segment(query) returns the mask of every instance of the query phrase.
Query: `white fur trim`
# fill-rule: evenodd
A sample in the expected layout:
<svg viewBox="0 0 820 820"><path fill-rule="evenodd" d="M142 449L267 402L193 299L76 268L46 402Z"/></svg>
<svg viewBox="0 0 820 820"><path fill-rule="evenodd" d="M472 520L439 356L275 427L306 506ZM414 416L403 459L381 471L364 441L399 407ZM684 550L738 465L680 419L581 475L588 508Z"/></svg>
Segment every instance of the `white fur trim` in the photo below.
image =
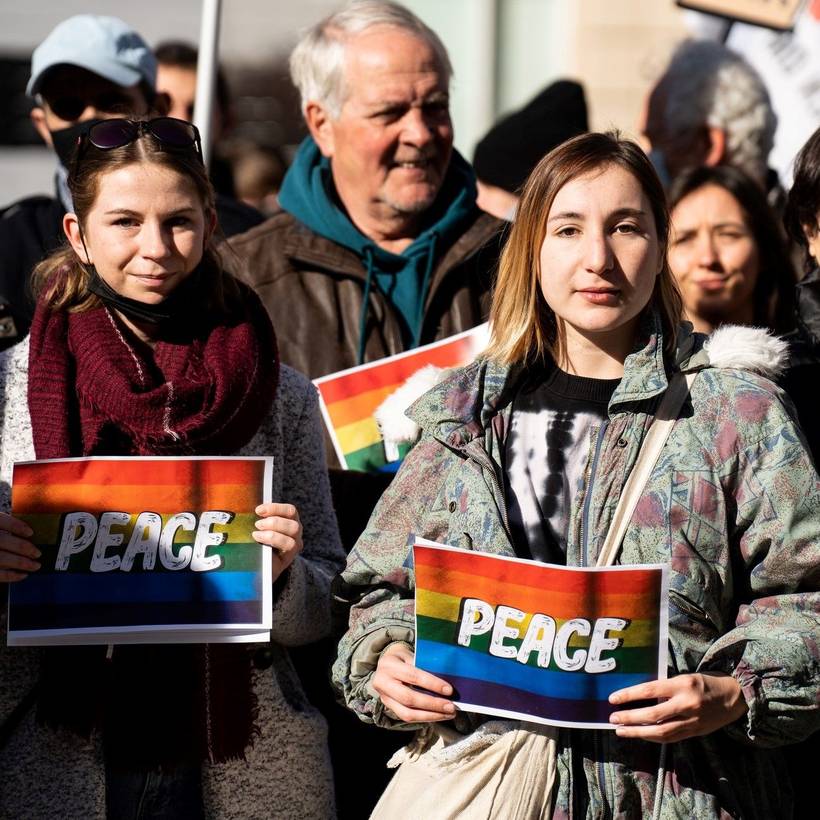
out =
<svg viewBox="0 0 820 820"><path fill-rule="evenodd" d="M704 345L712 367L717 368L731 368L749 370L771 379L777 378L785 369L788 359L788 343L763 328L734 325L725 325L714 331Z"/></svg>
<svg viewBox="0 0 820 820"><path fill-rule="evenodd" d="M397 445L403 442L415 441L420 431L417 425L404 414L413 402L426 392L431 389L440 381L446 370L432 365L427 365L417 371L383 401L373 414L375 418L382 435L388 460L398 459Z"/></svg>

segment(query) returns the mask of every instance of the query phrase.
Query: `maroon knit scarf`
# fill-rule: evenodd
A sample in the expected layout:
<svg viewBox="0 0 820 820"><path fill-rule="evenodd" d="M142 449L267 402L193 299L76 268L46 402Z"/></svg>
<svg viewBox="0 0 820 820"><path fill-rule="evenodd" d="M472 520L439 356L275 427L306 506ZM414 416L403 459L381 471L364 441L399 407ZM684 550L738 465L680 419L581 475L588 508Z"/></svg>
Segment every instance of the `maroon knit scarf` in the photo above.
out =
<svg viewBox="0 0 820 820"><path fill-rule="evenodd" d="M192 318L167 331L151 350L137 343L108 308L101 307L80 313L56 312L39 302L31 329L28 398L37 459L95 455L230 455L252 438L271 407L277 385L278 362L275 338L268 316L255 294L241 284L241 303L226 316L204 309L187 312ZM66 727L86 737L101 728L108 759L123 769L168 769L204 760L221 761L241 757L253 739L257 706L252 687L252 649L236 643L204 646L117 646L109 660L104 647L73 647L47 650L40 677L38 719L49 725Z"/></svg>

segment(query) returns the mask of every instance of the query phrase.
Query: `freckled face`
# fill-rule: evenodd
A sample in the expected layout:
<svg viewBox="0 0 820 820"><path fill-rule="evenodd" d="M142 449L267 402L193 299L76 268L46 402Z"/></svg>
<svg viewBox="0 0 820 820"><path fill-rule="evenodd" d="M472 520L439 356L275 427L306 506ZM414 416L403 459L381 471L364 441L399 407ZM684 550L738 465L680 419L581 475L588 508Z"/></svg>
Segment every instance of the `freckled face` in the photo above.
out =
<svg viewBox="0 0 820 820"><path fill-rule="evenodd" d="M202 258L209 222L197 190L190 179L170 169L151 163L136 163L106 173L99 179L97 197L84 225L84 238L89 257L101 278L119 294L149 304L161 303L196 267ZM85 255L76 230L67 223L67 232L75 250L82 259Z"/></svg>
<svg viewBox="0 0 820 820"><path fill-rule="evenodd" d="M564 326L568 340L573 334L593 340L603 348L621 349L625 341L634 337L638 316L651 299L656 279L662 265L662 252L650 203L638 180L629 171L611 164L599 171L573 179L560 189L553 202L548 215L546 231L539 255L541 289L546 302Z"/></svg>

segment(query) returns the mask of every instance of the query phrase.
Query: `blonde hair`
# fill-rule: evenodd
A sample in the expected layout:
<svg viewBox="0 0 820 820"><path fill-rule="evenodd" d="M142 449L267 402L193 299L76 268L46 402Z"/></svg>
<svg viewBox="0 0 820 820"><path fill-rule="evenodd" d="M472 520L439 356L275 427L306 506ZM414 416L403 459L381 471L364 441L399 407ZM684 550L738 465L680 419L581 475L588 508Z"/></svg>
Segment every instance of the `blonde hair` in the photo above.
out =
<svg viewBox="0 0 820 820"><path fill-rule="evenodd" d="M614 132L583 134L565 142L546 155L534 169L524 187L515 220L500 258L490 313L491 341L486 354L503 365L524 364L549 357L557 361L562 354L564 339L558 321L542 295L539 274L539 255L546 231L547 218L553 202L560 189L573 179L615 165L631 173L638 181L649 200L664 261L649 303L659 311L663 327L666 350L674 349L678 324L682 315L682 300L666 258L669 229L669 215L662 186L650 162L638 145Z"/></svg>

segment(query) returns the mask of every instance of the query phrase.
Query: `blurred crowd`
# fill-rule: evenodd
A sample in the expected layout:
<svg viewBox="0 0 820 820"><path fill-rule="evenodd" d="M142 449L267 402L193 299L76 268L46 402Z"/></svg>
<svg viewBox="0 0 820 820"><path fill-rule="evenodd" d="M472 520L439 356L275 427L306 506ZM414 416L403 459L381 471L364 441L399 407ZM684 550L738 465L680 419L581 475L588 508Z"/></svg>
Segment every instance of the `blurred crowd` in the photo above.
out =
<svg viewBox="0 0 820 820"><path fill-rule="evenodd" d="M737 368L780 357L733 388L776 403L755 405L755 424L784 418L777 434L720 430L739 437L702 524L737 545L715 590L708 574L674 565L725 608L731 623L715 622L705 645L715 644L759 618L756 628L733 640L751 645L769 629L784 629L780 657L756 669L741 655L743 710L682 738L665 762L669 806L645 796L645 740L624 740L601 751L589 738L596 732L558 741L558 787L552 816L810 816L820 722L820 510L814 507L814 527L779 499L816 504L820 451L814 379L820 376L820 127L795 158L789 187L769 165L777 120L763 79L741 55L712 40L686 40L677 47L644 103L640 130L643 150L616 134L601 148L589 133L589 117L582 83L563 78L498 121L465 159L453 146L448 90L454 73L444 43L420 19L396 3L359 0L309 29L289 60L307 134L292 158L277 149L226 141L237 121L225 73L217 73L212 121L213 157L204 174L199 133L193 126L198 50L190 42L167 41L152 47L122 19L83 14L64 20L34 50L27 90L41 140L55 152L54 196L30 196L0 211L0 380L3 398L0 582L24 582L39 558L27 532L9 513L9 472L15 460L106 454L276 454L282 502L258 511L258 541L275 549L280 565L275 588L282 621L279 639L247 656L225 654L224 683L253 693L253 708L212 718L229 728L248 720L238 744L225 752L150 740L126 706L88 705L88 715L65 714L51 688L76 662L68 654L0 650L0 817L368 817L393 772L385 763L409 738L408 731L451 716L419 717L406 618L386 614L391 601L412 599L400 560L394 565L379 551L409 514L390 474L342 470L327 434L321 432L311 380L467 331L492 316L495 349L515 362L498 272L541 268L517 289L554 336L518 362L534 379L559 362L564 322L546 286L548 213L538 217L580 178L596 203L624 189L615 165L651 204L627 210L639 227L606 217L602 278L618 266L617 241L637 233L650 210L663 260L653 276L668 278L687 328L679 348L657 353L670 374L728 326L758 328L767 332L738 338ZM174 674L196 676L202 672L198 655L172 659L144 653L109 669L87 652L77 662L79 686L123 679L141 667L138 681L174 693ZM428 472L402 467L402 493L447 480L448 460L467 439L491 433L476 414L435 449L424 437ZM692 757L742 761L711 780L689 766L692 737L727 735ZM508 499L522 491L506 462L472 461L473 472L496 474ZM740 490L731 485L753 448L777 453L778 465L751 470ZM625 364L587 375L606 395L602 419ZM562 237L593 236L592 216L577 206ZM729 730L747 712L765 726L736 740ZM605 153L585 171L581 159L571 170L572 145ZM438 412L451 421L464 411L466 398L448 398ZM799 569L766 582L767 560ZM711 674L702 653L679 672ZM483 411L502 401L482 382ZM650 331L637 326L627 340L630 352ZM367 619L382 606L378 644ZM615 290L598 289L597 304L609 305ZM559 318L546 319L538 286ZM778 520L750 545L762 519ZM176 755L154 754L149 747L168 743ZM428 537L468 534L432 527ZM769 507L746 514L762 496Z"/></svg>

